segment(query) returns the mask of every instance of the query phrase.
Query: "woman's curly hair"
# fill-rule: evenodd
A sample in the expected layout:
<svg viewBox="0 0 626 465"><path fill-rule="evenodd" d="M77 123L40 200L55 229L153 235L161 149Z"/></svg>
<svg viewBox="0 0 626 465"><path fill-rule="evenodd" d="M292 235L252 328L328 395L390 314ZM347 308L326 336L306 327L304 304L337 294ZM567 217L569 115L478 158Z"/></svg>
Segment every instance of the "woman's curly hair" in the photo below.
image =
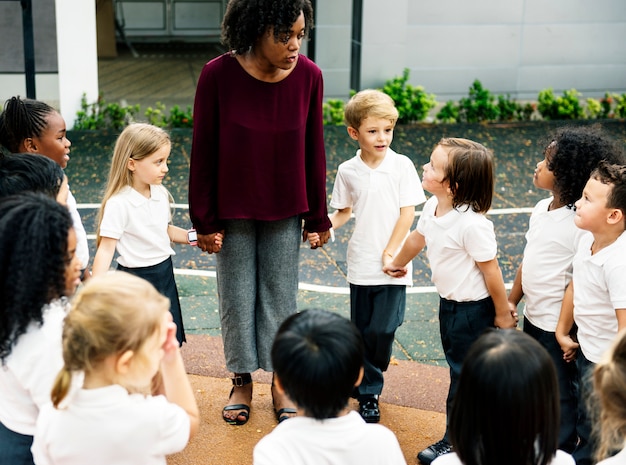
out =
<svg viewBox="0 0 626 465"><path fill-rule="evenodd" d="M555 196L559 197L569 208L573 208L576 201L580 198L591 173L602 159L612 164L625 164L623 147L603 132L599 124L590 126L569 126L560 128L547 140L544 152L549 155L548 169L554 173L554 186Z"/></svg>
<svg viewBox="0 0 626 465"><path fill-rule="evenodd" d="M226 47L237 54L243 54L255 45L258 39L270 29L273 29L273 35L277 41L281 34L288 33L300 14L304 13L305 23L305 37L313 27L313 12L310 0L229 0L222 23L221 41Z"/></svg>
<svg viewBox="0 0 626 465"><path fill-rule="evenodd" d="M72 219L66 207L42 194L28 193L0 198L0 360L4 362L21 335L25 333L30 323L43 324L43 306L65 294L65 273L68 256L68 233L72 225Z"/></svg>

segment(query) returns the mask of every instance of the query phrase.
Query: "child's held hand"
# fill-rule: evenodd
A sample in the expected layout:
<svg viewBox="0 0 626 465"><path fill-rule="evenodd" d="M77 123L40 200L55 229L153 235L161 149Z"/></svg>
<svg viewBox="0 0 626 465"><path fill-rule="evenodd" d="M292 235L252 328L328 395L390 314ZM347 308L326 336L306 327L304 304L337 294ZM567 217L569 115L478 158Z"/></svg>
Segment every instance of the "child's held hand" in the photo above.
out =
<svg viewBox="0 0 626 465"><path fill-rule="evenodd" d="M388 275L392 277L399 278L406 276L408 270L406 266L395 266L392 259L389 264L384 264L383 268L383 272Z"/></svg>
<svg viewBox="0 0 626 465"><path fill-rule="evenodd" d="M571 362L575 360L577 351L579 344L573 340L570 335L562 335L557 332L556 334L556 338L563 352L563 359L567 362Z"/></svg>
<svg viewBox="0 0 626 465"><path fill-rule="evenodd" d="M510 311L505 314L496 314L494 321L494 327L502 329L512 329L517 327L517 320L515 316Z"/></svg>
<svg viewBox="0 0 626 465"><path fill-rule="evenodd" d="M320 239L319 234L315 232L310 232L312 233L308 233L307 238L311 248L315 248L320 246Z"/></svg>

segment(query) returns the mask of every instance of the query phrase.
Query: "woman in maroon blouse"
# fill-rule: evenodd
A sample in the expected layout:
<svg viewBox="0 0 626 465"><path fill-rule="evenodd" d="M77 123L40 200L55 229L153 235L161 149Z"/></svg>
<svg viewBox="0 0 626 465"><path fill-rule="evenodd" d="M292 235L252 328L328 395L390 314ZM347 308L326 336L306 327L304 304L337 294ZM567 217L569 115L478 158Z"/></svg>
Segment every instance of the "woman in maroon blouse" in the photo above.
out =
<svg viewBox="0 0 626 465"><path fill-rule="evenodd" d="M309 232L320 232L321 246L328 241L330 224L326 206L326 168L322 116L323 83L321 70L308 58L298 54L303 41L312 26L313 11L309 0L230 0L222 24L222 41L230 51L206 64L199 78L194 105L194 125L189 186L190 216L198 235L198 247L210 253L217 253L217 280L222 334L227 368L234 373L232 392L222 414L226 422L239 425L247 423L252 396L252 381L250 373L260 368L272 372L270 352L274 336L281 322L297 310L298 258L302 225L304 220L303 240ZM294 415L293 403L272 389L274 408L279 421Z"/></svg>

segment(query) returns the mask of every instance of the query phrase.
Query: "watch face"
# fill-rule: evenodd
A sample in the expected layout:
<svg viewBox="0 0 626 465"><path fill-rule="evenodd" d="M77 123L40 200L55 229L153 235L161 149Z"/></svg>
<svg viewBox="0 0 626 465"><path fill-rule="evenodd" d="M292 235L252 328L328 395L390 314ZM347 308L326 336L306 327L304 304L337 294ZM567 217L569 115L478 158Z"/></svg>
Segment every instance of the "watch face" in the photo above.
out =
<svg viewBox="0 0 626 465"><path fill-rule="evenodd" d="M197 242L197 233L194 229L193 231L188 231L188 240L190 243L195 242Z"/></svg>

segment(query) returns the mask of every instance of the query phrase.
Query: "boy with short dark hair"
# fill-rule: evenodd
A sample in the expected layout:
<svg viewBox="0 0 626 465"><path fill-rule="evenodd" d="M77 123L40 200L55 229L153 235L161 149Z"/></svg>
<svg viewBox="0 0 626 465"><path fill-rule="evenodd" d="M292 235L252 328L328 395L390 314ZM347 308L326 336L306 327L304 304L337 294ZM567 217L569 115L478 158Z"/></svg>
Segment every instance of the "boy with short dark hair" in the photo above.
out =
<svg viewBox="0 0 626 465"><path fill-rule="evenodd" d="M348 401L353 390L361 381L363 374L363 343L358 329L348 320L334 313L318 309L311 309L289 316L280 327L274 341L271 354L275 375L275 388L284 393L298 406L298 416L280 424L269 434L260 440L254 449L254 465L313 465L327 463L351 465L357 463L400 465L406 462L395 435L383 425L367 424L356 412L348 410Z"/></svg>
<svg viewBox="0 0 626 465"><path fill-rule="evenodd" d="M579 440L573 455L578 465L593 464L594 441L591 436L591 423L587 409L586 400L592 391L589 376L596 363L600 362L604 353L609 349L619 330L626 328L626 232L626 165L612 165L603 160L592 173L581 198L576 203L575 223L580 228L589 232L580 239L574 259L572 281L566 292L556 333L556 337L564 353L564 359L572 361L575 356L580 385L579 394L579 419L577 427ZM577 342L572 339L570 332L575 322L577 326Z"/></svg>

